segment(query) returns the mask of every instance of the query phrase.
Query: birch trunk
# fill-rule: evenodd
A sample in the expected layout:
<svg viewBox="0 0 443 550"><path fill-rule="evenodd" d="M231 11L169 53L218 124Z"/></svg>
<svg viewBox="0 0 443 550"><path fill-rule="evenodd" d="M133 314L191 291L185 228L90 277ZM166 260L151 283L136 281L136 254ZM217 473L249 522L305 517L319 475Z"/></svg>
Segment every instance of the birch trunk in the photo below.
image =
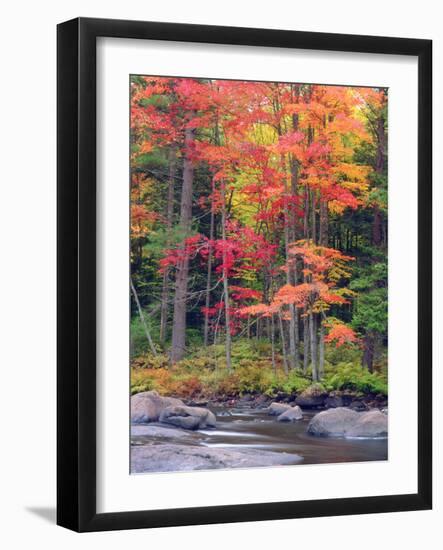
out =
<svg viewBox="0 0 443 550"><path fill-rule="evenodd" d="M230 319L230 307L229 292L228 275L226 263L226 246L223 247L223 252L222 256L223 266L223 283L225 307L225 342L226 364L227 370L231 371L231 342ZM223 183L222 202L222 238L224 246L226 242L226 203L225 183Z"/></svg>
<svg viewBox="0 0 443 550"><path fill-rule="evenodd" d="M149 346L153 355L157 355L157 353L149 331L138 296L134 285L131 276L130 281L131 290L135 299L138 311L145 333Z"/></svg>

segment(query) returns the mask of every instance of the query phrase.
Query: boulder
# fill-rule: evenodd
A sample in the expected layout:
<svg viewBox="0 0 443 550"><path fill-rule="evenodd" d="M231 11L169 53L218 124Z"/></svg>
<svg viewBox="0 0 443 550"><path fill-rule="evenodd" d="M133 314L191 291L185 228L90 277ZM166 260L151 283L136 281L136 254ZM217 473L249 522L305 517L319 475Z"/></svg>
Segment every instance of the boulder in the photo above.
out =
<svg viewBox="0 0 443 550"><path fill-rule="evenodd" d="M160 440L161 441L167 440L175 443L178 440L183 441L198 442L202 436L195 432L190 432L182 429L176 428L171 425L161 425L153 423L148 424L131 424L131 444L144 444L148 438L154 441Z"/></svg>
<svg viewBox="0 0 443 550"><path fill-rule="evenodd" d="M345 435L348 437L383 437L387 436L388 430L388 420L387 416L377 409L376 409L363 413L359 414L357 420L352 427L347 429Z"/></svg>
<svg viewBox="0 0 443 550"><path fill-rule="evenodd" d="M309 423L307 430L309 434L320 436L344 436L347 430L351 428L357 421L359 417L359 413L350 409L341 407L326 410L319 413L314 416Z"/></svg>
<svg viewBox="0 0 443 550"><path fill-rule="evenodd" d="M388 421L387 416L377 409L372 410L360 413L348 408L336 408L323 411L314 416L310 422L307 430L309 434L320 436L364 437L385 437L388 432Z"/></svg>
<svg viewBox="0 0 443 550"><path fill-rule="evenodd" d="M267 410L268 414L274 416L279 416L283 413L292 408L290 405L283 403L282 403L275 402L271 403Z"/></svg>
<svg viewBox="0 0 443 550"><path fill-rule="evenodd" d="M300 455L281 452L265 451L251 448L237 449L226 447L203 447L196 445L181 445L169 443L162 443L154 445L137 445L131 447L131 473L200 470L231 468L242 468L272 466L297 464L303 460Z"/></svg>
<svg viewBox="0 0 443 550"><path fill-rule="evenodd" d="M216 427L216 419L214 414L209 409L198 407L190 407L182 405L170 406L162 410L159 418L160 422L170 424L182 428L190 430L194 430L209 427Z"/></svg>
<svg viewBox="0 0 443 550"><path fill-rule="evenodd" d="M314 384L305 390L296 398L295 403L299 406L305 408L316 408L324 406L324 402L328 395L322 386Z"/></svg>
<svg viewBox="0 0 443 550"><path fill-rule="evenodd" d="M180 399L169 397L162 397L155 391L149 391L136 394L131 397L131 423L146 423L158 421L161 413L166 407L183 405L183 403Z"/></svg>
<svg viewBox="0 0 443 550"><path fill-rule="evenodd" d="M270 400L266 395L261 394L255 399L255 403L257 407L261 408L266 407Z"/></svg>
<svg viewBox="0 0 443 550"><path fill-rule="evenodd" d="M299 406L295 406L288 409L284 412L278 416L277 420L280 422L291 422L300 420L304 417L302 411Z"/></svg>

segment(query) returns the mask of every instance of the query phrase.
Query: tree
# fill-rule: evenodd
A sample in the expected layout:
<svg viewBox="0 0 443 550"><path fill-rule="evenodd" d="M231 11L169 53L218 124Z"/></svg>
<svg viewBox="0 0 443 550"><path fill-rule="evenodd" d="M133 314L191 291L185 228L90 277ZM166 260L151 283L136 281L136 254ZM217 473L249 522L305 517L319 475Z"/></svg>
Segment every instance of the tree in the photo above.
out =
<svg viewBox="0 0 443 550"><path fill-rule="evenodd" d="M183 358L186 347L186 309L188 282L189 266L189 255L185 247L183 247L183 254L177 266L176 272L173 321L172 333L171 362L174 363ZM186 235L190 233L192 222L192 200L194 169L191 157L191 151L194 138L194 132L192 128L186 128L185 132L184 145L183 179L181 196L180 219L180 230Z"/></svg>
<svg viewBox="0 0 443 550"><path fill-rule="evenodd" d="M387 282L387 264L384 262L379 262L368 266L359 270L358 277L351 282L351 289L357 292L357 296L352 321L353 327L364 335L363 340L363 353L362 364L372 373L376 351L376 347L380 339L387 336L388 309Z"/></svg>

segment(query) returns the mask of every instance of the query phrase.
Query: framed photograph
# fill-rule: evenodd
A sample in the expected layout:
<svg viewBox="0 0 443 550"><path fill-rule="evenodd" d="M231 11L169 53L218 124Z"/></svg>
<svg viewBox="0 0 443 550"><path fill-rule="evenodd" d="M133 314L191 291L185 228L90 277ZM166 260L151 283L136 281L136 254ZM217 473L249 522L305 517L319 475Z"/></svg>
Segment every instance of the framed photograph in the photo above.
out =
<svg viewBox="0 0 443 550"><path fill-rule="evenodd" d="M58 524L76 532L428 509L432 506L431 261L431 165L432 43L428 40L81 18L58 25Z"/></svg>

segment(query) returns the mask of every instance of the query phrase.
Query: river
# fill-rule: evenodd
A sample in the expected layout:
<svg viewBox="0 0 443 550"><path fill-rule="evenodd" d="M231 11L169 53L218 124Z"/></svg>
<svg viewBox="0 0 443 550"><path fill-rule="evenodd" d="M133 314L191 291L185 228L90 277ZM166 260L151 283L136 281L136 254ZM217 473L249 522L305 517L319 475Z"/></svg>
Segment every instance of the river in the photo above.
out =
<svg viewBox="0 0 443 550"><path fill-rule="evenodd" d="M300 464L311 464L374 461L386 460L388 453L388 438L368 439L350 439L335 437L321 437L309 435L306 430L309 421L315 413L305 410L303 420L285 423L277 421L276 417L268 416L264 410L247 408L213 409L217 417L217 428L185 433L178 441L172 432L169 442L216 449L271 451L275 453L286 453L302 457ZM133 447L144 447L148 452L148 445L152 452L152 445L164 443L164 436L160 439L143 433L143 427L133 427L131 441Z"/></svg>

